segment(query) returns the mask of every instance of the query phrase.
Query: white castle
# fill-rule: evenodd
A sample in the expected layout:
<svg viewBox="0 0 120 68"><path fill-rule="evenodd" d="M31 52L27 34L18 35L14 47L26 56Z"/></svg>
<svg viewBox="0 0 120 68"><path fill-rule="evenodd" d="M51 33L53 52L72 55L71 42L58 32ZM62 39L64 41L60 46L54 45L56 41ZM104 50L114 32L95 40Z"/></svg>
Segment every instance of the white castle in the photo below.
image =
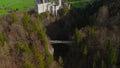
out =
<svg viewBox="0 0 120 68"><path fill-rule="evenodd" d="M36 5L35 10L38 14L40 14L44 12L48 11L53 14L56 15L58 14L58 10L62 7L62 2L63 1L59 0L52 2L49 0L35 0L35 7Z"/></svg>

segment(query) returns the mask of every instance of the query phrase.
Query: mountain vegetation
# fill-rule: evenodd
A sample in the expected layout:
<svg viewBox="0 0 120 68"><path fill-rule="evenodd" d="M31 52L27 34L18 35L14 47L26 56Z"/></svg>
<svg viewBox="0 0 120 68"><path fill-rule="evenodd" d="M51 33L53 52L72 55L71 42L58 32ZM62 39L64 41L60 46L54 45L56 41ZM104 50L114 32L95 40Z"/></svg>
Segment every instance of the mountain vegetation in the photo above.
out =
<svg viewBox="0 0 120 68"><path fill-rule="evenodd" d="M0 17L0 64L0 68L119 68L120 66L120 60L119 58L120 54L119 50L120 46L120 8L120 1L118 0L101 0L92 2L92 0L76 0L76 2L72 2L74 1L72 0L69 3L74 5L77 2L78 5L69 9L65 6L63 9L59 10L59 15L55 16L47 12L41 13L43 14L39 14L28 12L11 12L10 14L2 15ZM66 44L61 43L59 44L52 44L51 41L52 40L72 41L72 43ZM81 8L79 5L84 2L80 2L80 1L84 1L85 5ZM85 1L89 2L91 3L85 3L87 2Z"/></svg>

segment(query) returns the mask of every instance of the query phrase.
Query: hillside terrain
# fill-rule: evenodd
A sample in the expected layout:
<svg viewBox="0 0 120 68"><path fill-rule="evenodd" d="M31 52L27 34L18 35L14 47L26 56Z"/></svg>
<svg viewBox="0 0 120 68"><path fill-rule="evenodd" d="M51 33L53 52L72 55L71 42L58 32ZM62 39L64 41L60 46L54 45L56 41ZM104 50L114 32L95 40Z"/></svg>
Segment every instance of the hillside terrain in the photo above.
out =
<svg viewBox="0 0 120 68"><path fill-rule="evenodd" d="M62 56L63 60L64 68L119 68L120 59L118 58L120 55L119 51L120 43L120 21L120 15L119 17L120 10L119 12L120 4L119 6L120 2L119 0L114 1L112 0L103 1L105 0L99 2L95 2L91 5L88 5L85 10L84 8L83 10L76 8L70 11L67 15L63 17L59 20L47 27L48 29L47 33L52 39L67 40L72 40L76 42L72 44L66 44L68 45L62 44L58 44L54 45L55 51L56 59L60 56ZM58 45L60 46L57 46Z"/></svg>
<svg viewBox="0 0 120 68"><path fill-rule="evenodd" d="M114 1L112 0L108 0L108 2L107 2L100 6L100 7L96 12L89 16L88 20L89 24L89 25L86 26L81 28L82 27L78 27L81 29L79 30L76 29L76 40L78 44L73 44L74 46L72 47L73 51L71 54L68 54L69 57L70 55L73 57L68 58L68 57L64 58L67 59L65 63L67 63L68 65L67 64L66 68L73 68L74 67L79 68L118 68L120 67L119 65L120 61L118 57L120 56L119 50L120 42L120 24L120 18L119 13L120 13L118 8L119 8L120 1L118 0ZM73 67L69 66L70 65L74 66ZM70 61L69 60L69 59L73 59ZM71 62L69 64L67 62ZM73 55L74 53L74 57ZM88 12L89 14L89 11ZM76 62L78 63L75 63Z"/></svg>
<svg viewBox="0 0 120 68"><path fill-rule="evenodd" d="M80 8L73 8L69 9L65 7L59 11L59 15L55 16L47 12L40 14L39 15L35 13L25 12L13 12L9 14L3 15L0 16L0 68L120 68L120 58L119 60L120 54L120 8L120 1L118 0L98 0L100 1L95 1L90 4L85 5L83 10L80 6ZM53 40L73 41L73 43L69 44L51 44L50 41ZM23 1L25 0L20 0Z"/></svg>
<svg viewBox="0 0 120 68"><path fill-rule="evenodd" d="M0 68L56 68L57 66L61 66L56 62L54 61L53 54L54 49L52 47L49 43L47 36L45 32L45 30L42 18L44 18L46 17L45 14L43 16L35 15L30 15L27 13L14 13L4 16L0 16L0 48Z"/></svg>
<svg viewBox="0 0 120 68"><path fill-rule="evenodd" d="M3 14L1 15L15 11L27 11L34 8L34 0L0 0L0 15Z"/></svg>

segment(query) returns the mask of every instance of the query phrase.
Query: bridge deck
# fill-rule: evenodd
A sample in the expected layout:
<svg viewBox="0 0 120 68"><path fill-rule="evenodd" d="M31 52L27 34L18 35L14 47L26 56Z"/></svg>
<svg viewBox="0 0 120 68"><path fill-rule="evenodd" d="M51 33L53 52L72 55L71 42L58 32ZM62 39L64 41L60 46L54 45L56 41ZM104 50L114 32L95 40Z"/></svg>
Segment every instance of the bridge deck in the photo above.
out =
<svg viewBox="0 0 120 68"><path fill-rule="evenodd" d="M50 43L53 44L61 44L59 43L66 44L70 44L74 42L72 41L65 41L55 40L51 40Z"/></svg>

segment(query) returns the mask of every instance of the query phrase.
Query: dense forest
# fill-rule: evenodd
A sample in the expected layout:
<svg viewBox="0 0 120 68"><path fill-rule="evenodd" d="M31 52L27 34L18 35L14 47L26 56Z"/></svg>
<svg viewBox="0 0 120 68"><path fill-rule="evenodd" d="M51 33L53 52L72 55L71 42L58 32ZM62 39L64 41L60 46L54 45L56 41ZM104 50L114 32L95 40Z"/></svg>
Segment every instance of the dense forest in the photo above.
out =
<svg viewBox="0 0 120 68"><path fill-rule="evenodd" d="M90 1L83 7L85 8L77 8L71 7L71 9L65 6L61 9L59 11L59 15L55 16L48 12L45 12L41 14L34 13L33 10L26 12L21 12L17 11L9 13L10 14L2 15L0 17L0 68L120 68L120 58L119 60L120 54L120 24L120 0L74 0L75 1ZM72 41L72 43L66 44L62 43L52 44L51 41L52 40ZM68 0L72 2L73 0Z"/></svg>

